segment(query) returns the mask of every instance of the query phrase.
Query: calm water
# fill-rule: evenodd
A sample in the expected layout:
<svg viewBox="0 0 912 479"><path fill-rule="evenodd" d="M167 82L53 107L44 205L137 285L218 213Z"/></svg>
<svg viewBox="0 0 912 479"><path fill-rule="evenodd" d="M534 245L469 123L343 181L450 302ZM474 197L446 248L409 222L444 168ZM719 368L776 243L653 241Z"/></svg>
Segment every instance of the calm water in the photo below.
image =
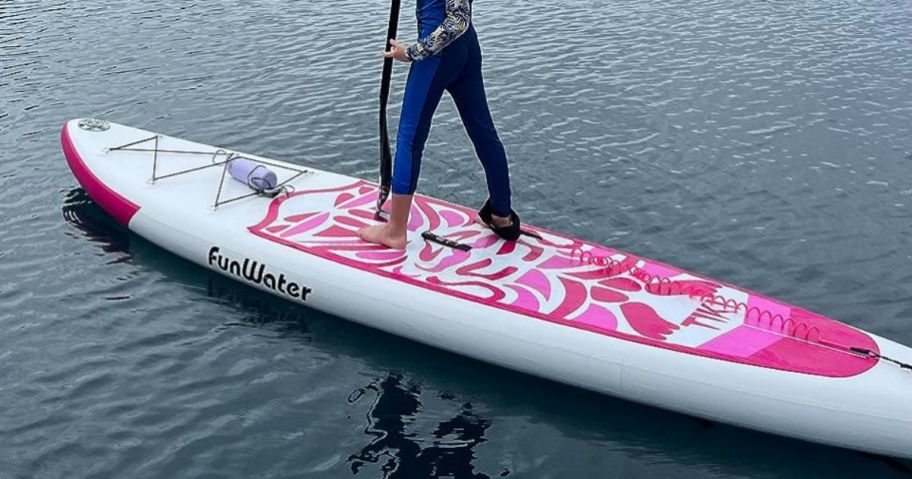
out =
<svg viewBox="0 0 912 479"><path fill-rule="evenodd" d="M57 133L65 118L92 116L372 179L376 174L376 102L387 5L382 1L253 2L244 8L216 0L144 2L129 0L0 2L0 477L555 477L731 478L736 477L906 477L898 467L853 453L710 424L486 366L283 302L178 259L116 226L80 190L63 161ZM702 272L809 308L912 345L912 175L912 5L906 0L744 1L740 0L476 1L476 24L485 52L490 101L512 164L517 208L527 221ZM427 150L421 190L457 203L478 204L484 199L483 176L448 100L438 114ZM405 2L401 31L413 33L412 2ZM396 70L394 105L399 103L406 68Z"/></svg>

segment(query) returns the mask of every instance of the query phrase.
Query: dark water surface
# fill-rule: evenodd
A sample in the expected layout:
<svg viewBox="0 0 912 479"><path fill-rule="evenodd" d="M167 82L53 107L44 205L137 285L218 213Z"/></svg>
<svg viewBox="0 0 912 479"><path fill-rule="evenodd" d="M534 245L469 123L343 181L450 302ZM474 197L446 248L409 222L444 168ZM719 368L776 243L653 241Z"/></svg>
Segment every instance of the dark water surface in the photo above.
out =
<svg viewBox="0 0 912 479"><path fill-rule="evenodd" d="M182 261L114 225L81 191L64 163L57 134L65 118L91 116L371 179L376 176L376 101L387 4L382 1L0 1L0 470L0 477L616 477L670 478L795 477L906 477L896 467L858 454L711 424L517 374L412 343L284 302ZM517 208L527 221L673 264L783 299L912 345L912 176L912 4L907 0L809 1L679 0L557 1L477 0L476 24L485 52L490 101L512 164ZM426 152L422 191L457 203L478 204L484 199L483 176L450 102L444 102ZM398 67L392 113L396 119L406 68ZM402 31L413 33L412 2L404 2Z"/></svg>

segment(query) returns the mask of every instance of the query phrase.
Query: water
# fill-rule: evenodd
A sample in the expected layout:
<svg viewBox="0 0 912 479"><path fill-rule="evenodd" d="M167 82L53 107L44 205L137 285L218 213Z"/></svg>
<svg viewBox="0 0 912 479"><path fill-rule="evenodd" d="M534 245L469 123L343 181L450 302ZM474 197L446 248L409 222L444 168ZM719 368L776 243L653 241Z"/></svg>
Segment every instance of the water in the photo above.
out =
<svg viewBox="0 0 912 479"><path fill-rule="evenodd" d="M148 2L0 1L0 422L0 477L646 477L905 477L897 467L854 453L711 424L490 367L311 311L215 276L124 231L88 200L65 166L57 135L64 119L88 115L365 178L376 176L376 104L386 2L260 2L243 7L212 0ZM475 22L484 47L490 102L511 160L517 208L527 221L664 261L792 302L911 345L912 192L912 9L907 1L722 1L477 1ZM422 173L421 191L458 203L479 205L484 198L482 175L451 104L446 100L435 120ZM396 68L393 103L398 106L406 68ZM405 2L401 32L413 33L411 2Z"/></svg>

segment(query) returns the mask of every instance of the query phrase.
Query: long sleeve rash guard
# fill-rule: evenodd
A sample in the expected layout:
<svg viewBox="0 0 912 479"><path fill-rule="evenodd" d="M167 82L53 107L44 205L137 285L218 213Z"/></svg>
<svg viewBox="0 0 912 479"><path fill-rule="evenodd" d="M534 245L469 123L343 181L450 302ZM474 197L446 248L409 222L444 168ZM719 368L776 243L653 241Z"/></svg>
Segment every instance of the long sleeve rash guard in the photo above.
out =
<svg viewBox="0 0 912 479"><path fill-rule="evenodd" d="M413 61L420 61L437 53L458 38L468 30L471 20L471 0L446 0L445 11L443 21L429 34L420 38L416 43L407 48L406 55Z"/></svg>

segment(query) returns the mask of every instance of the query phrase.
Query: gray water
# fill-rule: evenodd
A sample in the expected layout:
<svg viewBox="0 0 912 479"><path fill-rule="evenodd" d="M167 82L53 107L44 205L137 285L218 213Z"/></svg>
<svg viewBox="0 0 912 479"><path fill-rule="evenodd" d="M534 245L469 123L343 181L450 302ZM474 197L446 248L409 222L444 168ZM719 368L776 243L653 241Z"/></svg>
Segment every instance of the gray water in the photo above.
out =
<svg viewBox="0 0 912 479"><path fill-rule="evenodd" d="M858 454L708 423L536 379L415 344L268 296L178 259L114 224L78 187L63 159L57 134L65 118L90 116L370 179L376 178L379 64L388 7L385 1L0 1L0 477L353 477L558 478L907 477L902 466ZM909 239L912 228L912 4L907 0L746 1L742 0L477 1L474 20L484 49L490 102L512 165L516 207L526 221L664 261L800 305L903 343L912 344L912 251ZM427 147L420 190L446 200L477 206L484 198L483 176L451 103L443 102ZM398 66L390 117L396 119L406 68ZM401 32L414 33L413 2L404 2Z"/></svg>

